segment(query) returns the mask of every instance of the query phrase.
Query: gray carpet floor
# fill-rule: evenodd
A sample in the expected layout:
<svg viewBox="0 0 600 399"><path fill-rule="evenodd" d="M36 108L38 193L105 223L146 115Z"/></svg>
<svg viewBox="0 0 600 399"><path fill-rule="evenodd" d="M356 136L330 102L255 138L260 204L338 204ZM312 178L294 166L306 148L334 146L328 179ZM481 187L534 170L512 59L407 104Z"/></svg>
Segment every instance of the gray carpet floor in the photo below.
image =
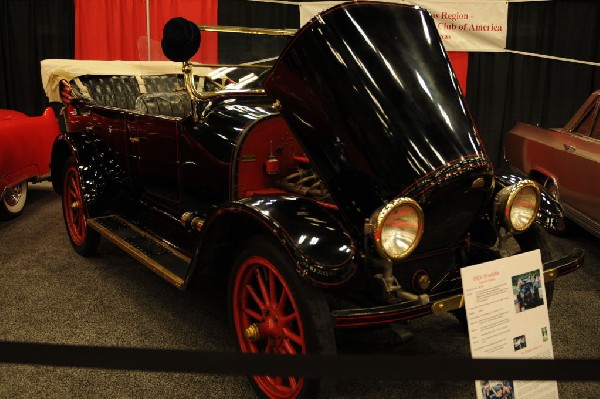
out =
<svg viewBox="0 0 600 399"><path fill-rule="evenodd" d="M233 342L227 321L223 295L208 281L190 291L180 292L107 242L102 242L97 256L82 259L71 249L63 224L60 200L48 183L30 185L28 203L21 217L0 224L0 340L59 344L232 351ZM68 368L6 364L0 364L0 398L253 398L252 390L244 377L220 376L185 373L170 373ZM550 312L551 329L556 359L599 359L600 301L600 241L577 228L569 238L552 238L555 251L563 252L574 246L586 249L586 261L583 268L559 280ZM345 353L397 354L410 357L427 356L457 358L470 358L468 337L453 316L428 316L412 322L410 326L415 336L413 341L402 345L394 342L386 332L359 333L340 340L340 352ZM335 398L475 398L474 381L453 381L425 382L348 380L338 382ZM559 381L560 398L600 398L600 381L582 382Z"/></svg>

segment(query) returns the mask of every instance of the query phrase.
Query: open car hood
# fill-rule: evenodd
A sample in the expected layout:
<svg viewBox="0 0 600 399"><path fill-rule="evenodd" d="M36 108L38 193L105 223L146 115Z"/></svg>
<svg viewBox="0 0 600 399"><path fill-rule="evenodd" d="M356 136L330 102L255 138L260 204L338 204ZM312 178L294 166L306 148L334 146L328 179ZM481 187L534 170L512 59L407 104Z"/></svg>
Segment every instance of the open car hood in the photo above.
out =
<svg viewBox="0 0 600 399"><path fill-rule="evenodd" d="M427 11L419 7L377 2L353 2L336 6L317 15L296 34L281 55L264 84L266 91L281 103L281 112L338 203L358 222L384 203L402 194L411 195L406 191L418 181L453 164L473 161L481 165L488 162L433 20Z"/></svg>

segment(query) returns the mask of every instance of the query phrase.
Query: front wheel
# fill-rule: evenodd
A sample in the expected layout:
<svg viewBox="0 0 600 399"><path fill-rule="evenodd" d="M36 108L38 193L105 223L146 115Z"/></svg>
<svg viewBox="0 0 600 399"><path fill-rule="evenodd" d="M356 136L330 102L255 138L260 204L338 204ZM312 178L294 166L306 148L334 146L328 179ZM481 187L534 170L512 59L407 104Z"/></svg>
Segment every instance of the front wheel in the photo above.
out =
<svg viewBox="0 0 600 399"><path fill-rule="evenodd" d="M0 219L7 220L15 217L21 214L26 202L28 187L27 181L25 181L8 188L7 192L0 203Z"/></svg>
<svg viewBox="0 0 600 399"><path fill-rule="evenodd" d="M336 350L334 333L328 305L322 292L299 278L289 258L277 244L272 242L266 237L256 237L246 242L234 264L229 284L230 314L240 351L246 353L303 354L334 354ZM286 376L251 376L250 380L253 387L259 396L272 399L297 398L322 398L329 397L335 383L330 380Z"/></svg>
<svg viewBox="0 0 600 399"><path fill-rule="evenodd" d="M87 222L87 216L82 195L79 174L75 160L73 158L69 158L66 163L64 169L62 200L63 214L67 231L72 245L76 252L83 256L89 256L95 253L99 243L100 237L99 233L89 228Z"/></svg>

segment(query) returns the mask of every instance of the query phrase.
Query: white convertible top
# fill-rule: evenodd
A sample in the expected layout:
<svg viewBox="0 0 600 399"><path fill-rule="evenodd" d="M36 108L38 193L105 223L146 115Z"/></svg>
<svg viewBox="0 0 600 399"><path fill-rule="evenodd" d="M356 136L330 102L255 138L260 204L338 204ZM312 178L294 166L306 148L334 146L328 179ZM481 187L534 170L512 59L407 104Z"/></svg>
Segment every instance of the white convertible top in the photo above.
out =
<svg viewBox="0 0 600 399"><path fill-rule="evenodd" d="M182 74L182 64L169 61L109 61L87 60L57 59L46 59L41 61L41 77L44 90L50 102L60 102L59 83L62 79L69 81L77 77L87 75L105 75L110 76L119 75L142 76L151 75ZM208 67L194 67L194 75L205 76L213 70Z"/></svg>

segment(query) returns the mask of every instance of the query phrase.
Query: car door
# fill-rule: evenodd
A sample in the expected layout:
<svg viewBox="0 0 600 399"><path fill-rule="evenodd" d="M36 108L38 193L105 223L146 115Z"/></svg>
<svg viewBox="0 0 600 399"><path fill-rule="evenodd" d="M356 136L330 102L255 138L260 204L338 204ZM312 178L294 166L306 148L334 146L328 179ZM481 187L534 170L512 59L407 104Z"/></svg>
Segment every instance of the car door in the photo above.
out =
<svg viewBox="0 0 600 399"><path fill-rule="evenodd" d="M111 178L118 179L124 175L129 169L126 115L124 110L108 107L99 106L101 107L93 107L88 111L92 122L86 126L92 129L102 140L96 144L100 144L108 146L106 153L113 157L113 160L106 160L110 166L109 174Z"/></svg>
<svg viewBox="0 0 600 399"><path fill-rule="evenodd" d="M600 120L599 116L600 102L600 97L596 97L596 100L587 107L570 129L571 133L569 140L564 146L565 151L562 177L560 183L561 198L564 203L596 221L600 221L600 186L598 182L600 175Z"/></svg>
<svg viewBox="0 0 600 399"><path fill-rule="evenodd" d="M172 117L147 115L134 115L128 122L128 130L130 145L130 170L132 175L138 177L145 195L163 203L167 202L174 205L180 201L180 186L178 154L179 150L179 137L181 133L181 119Z"/></svg>

